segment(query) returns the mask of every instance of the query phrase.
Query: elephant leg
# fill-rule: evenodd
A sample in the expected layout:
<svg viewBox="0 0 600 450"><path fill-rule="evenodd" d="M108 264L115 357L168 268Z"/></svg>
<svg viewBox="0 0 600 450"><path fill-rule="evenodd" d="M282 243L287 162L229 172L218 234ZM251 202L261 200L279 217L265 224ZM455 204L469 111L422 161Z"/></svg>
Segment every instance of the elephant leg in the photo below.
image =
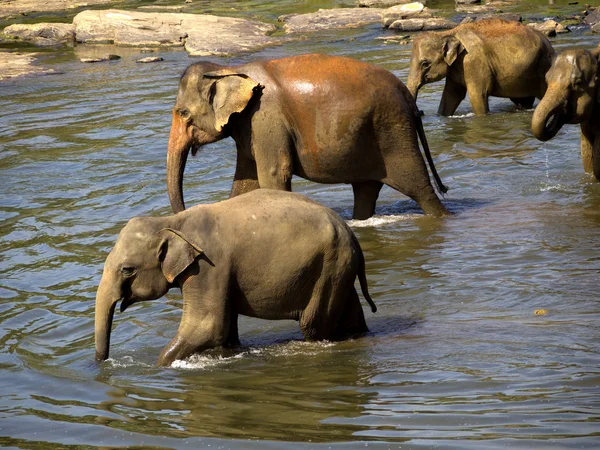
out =
<svg viewBox="0 0 600 450"><path fill-rule="evenodd" d="M594 163L595 159L600 159L600 158L594 158L594 141L599 139L594 136L595 134L593 130L588 121L581 124L581 145L580 143L581 150L581 154L584 170L587 173L595 173L594 167ZM599 178L596 176L597 180Z"/></svg>
<svg viewBox="0 0 600 450"><path fill-rule="evenodd" d="M438 110L438 114L445 116L450 116L454 114L459 105L465 97L467 93L466 87L448 78L446 81L443 92L442 97Z"/></svg>
<svg viewBox="0 0 600 450"><path fill-rule="evenodd" d="M256 163L252 160L242 155L238 152L235 175L230 195L230 198L259 188L260 187L257 174Z"/></svg>
<svg viewBox="0 0 600 450"><path fill-rule="evenodd" d="M354 286L353 285L346 299L345 308L338 322L337 339L343 339L363 334L369 331L365 319L359 296Z"/></svg>
<svg viewBox="0 0 600 450"><path fill-rule="evenodd" d="M212 348L225 345L228 337L231 337L230 329L232 316L228 300L229 278L221 275L220 271L210 268L204 277L194 276L187 279L182 286L182 291L184 304L182 318L176 335L162 351L157 362L158 366L170 366L173 361L184 359L195 353Z"/></svg>
<svg viewBox="0 0 600 450"><path fill-rule="evenodd" d="M487 93L479 89L471 89L467 88L469 99L473 108L473 112L477 115L484 115L489 113L489 104L488 97Z"/></svg>
<svg viewBox="0 0 600 450"><path fill-rule="evenodd" d="M532 108L535 101L536 96L530 96L532 97L511 98L510 99L515 105L521 108L526 109L530 109Z"/></svg>
<svg viewBox="0 0 600 450"><path fill-rule="evenodd" d="M364 220L369 218L374 215L377 198L384 183L377 181L365 181L367 182L356 183L352 183L354 195L354 203L353 218L359 220Z"/></svg>
<svg viewBox="0 0 600 450"><path fill-rule="evenodd" d="M239 335L238 328L238 314L234 312L230 313L230 318L229 331L228 336L224 345L228 347L235 347L240 345Z"/></svg>
<svg viewBox="0 0 600 450"><path fill-rule="evenodd" d="M416 201L426 215L432 215L436 217L442 217L450 214L440 200L435 192L430 180L425 164L417 147L412 152L415 156L412 158L397 158L396 160L386 161L386 165L388 176L381 181L385 184Z"/></svg>

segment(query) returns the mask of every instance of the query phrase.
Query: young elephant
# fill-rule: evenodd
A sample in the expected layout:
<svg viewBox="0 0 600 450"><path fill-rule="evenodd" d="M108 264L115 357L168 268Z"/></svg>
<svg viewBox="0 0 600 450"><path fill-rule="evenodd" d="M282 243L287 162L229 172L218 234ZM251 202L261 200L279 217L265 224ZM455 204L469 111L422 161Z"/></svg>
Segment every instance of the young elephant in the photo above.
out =
<svg viewBox="0 0 600 450"><path fill-rule="evenodd" d="M545 74L550 67L555 52L547 38L539 32L518 22L499 19L488 19L460 25L448 31L424 33L414 41L407 87L416 100L419 89L424 85L447 78L438 111L440 115L451 116L468 93L474 113L478 115L488 114L489 110L488 97L492 96L510 98L516 105L531 108L536 98L541 99L546 89Z"/></svg>
<svg viewBox="0 0 600 450"><path fill-rule="evenodd" d="M595 178L600 182L600 46L590 51L580 49L564 51L558 55L547 75L548 90L536 108L532 118L532 133L540 140L545 141L553 138L565 123L580 124L581 130L581 153L585 172L594 174Z"/></svg>
<svg viewBox="0 0 600 450"><path fill-rule="evenodd" d="M367 219L373 215L380 190L384 183L415 200L427 215L442 216L448 213L434 191L418 143L420 139L432 173L440 191L446 192L433 163L415 102L406 88L392 73L381 68L348 58L314 54L255 62L239 66L226 67L206 62L195 63L187 68L181 79L173 114L167 157L167 185L173 212L185 210L182 187L184 169L190 149L194 155L200 146L231 136L237 145L237 162L231 197L260 187L290 191L293 174L318 183L351 183L354 191L354 219Z"/></svg>
<svg viewBox="0 0 600 450"><path fill-rule="evenodd" d="M368 331L354 282L358 276L363 294L375 313L376 307L368 293L363 253L353 232L335 212L299 194L265 189L260 189L219 203L197 206L173 216L134 218L124 227L106 260L96 299L95 322L96 360L108 359L111 328L116 302L121 301L121 312L135 302L160 298L171 288L180 287L183 294L183 315L177 334L163 350L158 360L159 365L169 365L175 360L212 347L239 344L237 320L239 314L266 319L293 319L298 321L306 340L339 340Z"/></svg>

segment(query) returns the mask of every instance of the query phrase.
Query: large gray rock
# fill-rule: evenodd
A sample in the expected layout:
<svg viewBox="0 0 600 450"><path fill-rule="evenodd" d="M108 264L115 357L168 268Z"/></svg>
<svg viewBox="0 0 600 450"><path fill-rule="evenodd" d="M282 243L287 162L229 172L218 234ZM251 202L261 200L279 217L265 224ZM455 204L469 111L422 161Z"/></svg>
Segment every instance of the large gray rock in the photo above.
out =
<svg viewBox="0 0 600 450"><path fill-rule="evenodd" d="M4 34L22 40L32 42L34 45L43 46L69 45L74 43L75 39L75 29L72 24L62 23L39 23L37 24L14 24L9 26L4 29Z"/></svg>
<svg viewBox="0 0 600 450"><path fill-rule="evenodd" d="M398 20L413 18L431 18L432 15L429 9L424 7L423 3L417 2L407 4L399 5L384 10L382 14L382 23L384 27L388 27L393 23Z"/></svg>
<svg viewBox="0 0 600 450"><path fill-rule="evenodd" d="M526 25L539 31L545 35L551 37L556 36L557 33L565 33L570 31L569 28L551 19L544 22L535 22L529 23Z"/></svg>
<svg viewBox="0 0 600 450"><path fill-rule="evenodd" d="M35 53L4 52L0 50L0 80L27 75L42 75L55 72L53 70L34 65L34 64L37 59Z"/></svg>
<svg viewBox="0 0 600 450"><path fill-rule="evenodd" d="M594 33L600 33L600 8L594 8L596 9L591 9L587 11L586 10L587 14L583 20L584 23L589 26Z"/></svg>
<svg viewBox="0 0 600 450"><path fill-rule="evenodd" d="M408 19L404 19L398 20L390 24L388 28L404 31L431 31L436 30L451 29L457 26L457 23L441 18L412 18Z"/></svg>
<svg viewBox="0 0 600 450"><path fill-rule="evenodd" d="M77 42L90 43L111 43L128 46L183 46L192 55L224 55L257 50L266 46L278 44L282 40L267 35L276 29L273 25L265 24L257 21L208 15L172 13L152 13L118 10L89 10L76 15L73 21Z"/></svg>
<svg viewBox="0 0 600 450"><path fill-rule="evenodd" d="M315 13L301 14L292 14L279 17L279 20L284 23L284 29L286 33L311 32L339 28L354 28L378 22L381 20L383 9L375 8L336 8L334 9L321 9Z"/></svg>
<svg viewBox="0 0 600 450"><path fill-rule="evenodd" d="M360 7L377 7L384 8L402 4L410 3L415 0L358 0L356 4ZM421 1L421 3L426 4L426 0Z"/></svg>
<svg viewBox="0 0 600 450"><path fill-rule="evenodd" d="M41 12L47 13L92 6L93 5L103 5L117 2L114 0L18 0L14 1L8 0L0 0L0 19L5 19L22 15L27 15L32 13Z"/></svg>

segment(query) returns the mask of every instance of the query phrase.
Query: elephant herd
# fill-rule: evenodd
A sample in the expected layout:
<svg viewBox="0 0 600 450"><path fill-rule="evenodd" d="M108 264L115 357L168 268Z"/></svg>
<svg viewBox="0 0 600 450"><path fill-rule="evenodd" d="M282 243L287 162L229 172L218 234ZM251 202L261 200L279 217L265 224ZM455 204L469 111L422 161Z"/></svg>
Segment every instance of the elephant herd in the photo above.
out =
<svg viewBox="0 0 600 450"><path fill-rule="evenodd" d="M354 233L336 213L303 196L289 192L293 174L318 183L351 183L354 194L353 218L366 219L373 215L380 190L386 184L416 201L426 214L440 217L449 214L436 193L428 173L428 165L438 191L447 192L434 166L416 100L420 86L446 78L438 113L451 116L467 94L476 115L489 113L488 96L508 97L517 105L529 108L540 98L532 119L532 132L540 141L552 138L565 123L581 123L581 147L584 169L600 180L600 46L592 50L566 50L557 56L549 41L540 33L517 22L493 19L461 25L450 31L424 33L414 41L407 88L395 75L381 68L349 58L310 54L227 67L203 61L189 66L181 78L173 113L167 156L167 188L174 215L167 217L137 217L125 225L107 258L96 296L95 332L97 361L108 359L111 327L117 301L122 312L132 303L160 298L176 286L183 292L183 316L176 336L163 350L157 363L164 366L210 347L239 345L237 321L240 314L259 318L297 320L306 340L336 340L363 334L368 330L354 283L357 276L364 296L375 313L376 307L368 294L363 253ZM183 176L187 157L204 145L231 136L238 147L235 173L229 201L184 209Z"/></svg>

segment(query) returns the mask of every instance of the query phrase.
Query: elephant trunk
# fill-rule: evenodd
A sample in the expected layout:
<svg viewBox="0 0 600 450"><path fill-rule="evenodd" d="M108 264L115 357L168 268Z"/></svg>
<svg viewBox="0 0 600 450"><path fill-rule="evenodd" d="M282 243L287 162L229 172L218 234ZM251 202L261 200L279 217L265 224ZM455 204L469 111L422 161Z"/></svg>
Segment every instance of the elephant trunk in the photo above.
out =
<svg viewBox="0 0 600 450"><path fill-rule="evenodd" d="M407 83L407 87L409 91L416 102L417 98L418 92L420 85L419 81L416 76L414 76L411 74L408 79Z"/></svg>
<svg viewBox="0 0 600 450"><path fill-rule="evenodd" d="M105 270L97 291L95 307L95 345L96 349L95 360L102 361L108 359L109 353L111 328L116 304L121 297L120 293L115 293L111 278Z"/></svg>
<svg viewBox="0 0 600 450"><path fill-rule="evenodd" d="M167 161L167 183L168 193L173 212L177 213L185 210L185 206L183 198L183 175L187 159L193 139L191 129L185 121L173 110L173 117L168 146Z"/></svg>
<svg viewBox="0 0 600 450"><path fill-rule="evenodd" d="M532 119L532 132L536 138L542 141L546 141L554 137L560 129L564 123L564 117L563 117L567 102L567 96L557 91L553 91L549 89L535 109Z"/></svg>

